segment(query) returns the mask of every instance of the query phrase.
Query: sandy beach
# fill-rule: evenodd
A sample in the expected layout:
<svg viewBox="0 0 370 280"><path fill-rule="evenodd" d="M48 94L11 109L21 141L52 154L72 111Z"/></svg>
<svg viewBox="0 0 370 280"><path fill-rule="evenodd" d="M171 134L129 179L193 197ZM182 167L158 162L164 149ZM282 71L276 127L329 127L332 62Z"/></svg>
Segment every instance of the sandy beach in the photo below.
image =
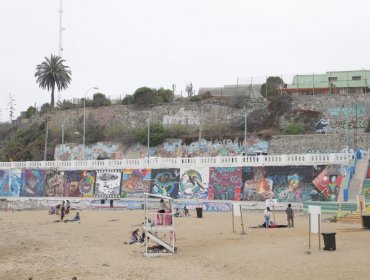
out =
<svg viewBox="0 0 370 280"><path fill-rule="evenodd" d="M284 279L370 279L370 230L361 229L361 224L322 223L322 232L336 232L336 242L337 250L332 252L318 249L318 235L312 235L311 254L307 254L308 244L308 216L301 213L296 213L295 228L255 229L249 227L263 223L263 212L244 212L246 235L241 235L240 222L236 220L236 233L232 232L231 212L221 213L204 212L203 219L196 218L196 213L191 211L191 217L175 218L178 253L172 256L149 258L143 256L143 246L124 244L128 241L131 232L143 222L144 211L120 211L86 210L80 211L81 223L53 223L59 217L49 214L45 211L28 211L0 212L0 279L49 279L104 279ZM285 213L276 213L276 223L286 224Z"/></svg>

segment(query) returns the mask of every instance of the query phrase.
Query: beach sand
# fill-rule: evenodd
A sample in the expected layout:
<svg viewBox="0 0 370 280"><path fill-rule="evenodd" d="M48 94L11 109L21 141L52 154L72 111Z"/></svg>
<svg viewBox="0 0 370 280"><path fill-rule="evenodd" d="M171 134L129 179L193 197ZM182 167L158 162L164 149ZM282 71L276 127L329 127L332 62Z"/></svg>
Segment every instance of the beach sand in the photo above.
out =
<svg viewBox="0 0 370 280"><path fill-rule="evenodd" d="M308 246L308 216L296 212L295 228L256 229L248 228L263 223L263 212L244 211L244 220L246 235L241 235L240 220L237 216L235 222L237 233L232 233L232 218L230 212L222 213L203 212L203 219L196 218L196 212L191 210L191 217L175 218L178 253L172 256L150 258L143 256L144 247L135 244L129 245L124 243L128 241L131 232L143 222L144 211L120 211L86 210L80 211L81 223L52 223L59 217L49 214L45 211L34 211L0 212L0 279L49 279L71 279L75 276L78 280L89 279L221 279L370 279L370 230L361 229L361 224L347 224L323 222L321 226L322 232L336 232L336 251L318 250L318 234L312 234L311 254L307 254ZM276 213L276 223L286 224L285 213Z"/></svg>

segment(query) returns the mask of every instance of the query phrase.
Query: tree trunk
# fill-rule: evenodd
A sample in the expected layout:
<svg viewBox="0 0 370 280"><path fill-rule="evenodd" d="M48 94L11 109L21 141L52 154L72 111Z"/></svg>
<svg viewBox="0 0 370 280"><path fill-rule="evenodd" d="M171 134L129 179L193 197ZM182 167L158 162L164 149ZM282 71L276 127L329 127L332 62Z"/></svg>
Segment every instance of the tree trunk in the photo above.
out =
<svg viewBox="0 0 370 280"><path fill-rule="evenodd" d="M54 88L56 87L52 86L51 99L51 105L54 109Z"/></svg>

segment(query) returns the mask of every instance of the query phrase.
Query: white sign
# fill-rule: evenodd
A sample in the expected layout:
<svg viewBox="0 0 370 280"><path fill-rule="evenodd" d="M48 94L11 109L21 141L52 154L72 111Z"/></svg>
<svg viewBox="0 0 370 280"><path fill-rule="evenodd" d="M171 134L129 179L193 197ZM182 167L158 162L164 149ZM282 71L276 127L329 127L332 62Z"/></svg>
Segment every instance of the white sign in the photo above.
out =
<svg viewBox="0 0 370 280"><path fill-rule="evenodd" d="M361 210L359 211L365 212L366 210L365 198L364 195L357 195L357 208Z"/></svg>
<svg viewBox="0 0 370 280"><path fill-rule="evenodd" d="M266 207L276 207L277 205L277 199L269 199L265 200Z"/></svg>
<svg viewBox="0 0 370 280"><path fill-rule="evenodd" d="M311 229L310 229L312 233L318 233L319 223L322 221L319 221L318 217L319 213L321 217L321 206L308 205L308 211L311 215Z"/></svg>
<svg viewBox="0 0 370 280"><path fill-rule="evenodd" d="M233 211L234 216L241 216L240 207L240 203L232 203Z"/></svg>

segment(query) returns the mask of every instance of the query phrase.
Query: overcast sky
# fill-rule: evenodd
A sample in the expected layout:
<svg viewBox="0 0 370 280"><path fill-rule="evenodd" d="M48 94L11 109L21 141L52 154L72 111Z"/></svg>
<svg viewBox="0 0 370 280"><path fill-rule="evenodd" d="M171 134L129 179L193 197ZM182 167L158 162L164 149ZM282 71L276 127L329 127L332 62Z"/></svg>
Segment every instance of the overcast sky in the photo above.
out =
<svg viewBox="0 0 370 280"><path fill-rule="evenodd" d="M270 75L288 75L298 73L322 73L332 70L370 69L370 1L359 0L169 0L63 0L63 50L62 55L72 72L72 82L68 89L61 93L62 100L84 96L89 88L96 86L107 96L116 97L134 93L135 89L142 86L170 88L175 83L177 92L183 90L188 82L192 82L195 88L221 86L247 80L252 76L259 77ZM34 77L36 65L52 54L58 54L59 36L59 0L0 0L0 88L2 121L10 120L7 106L9 93L13 94L16 105L16 115L35 104L39 106L50 101L50 93L39 88ZM91 97L95 91L91 90L86 93Z"/></svg>

